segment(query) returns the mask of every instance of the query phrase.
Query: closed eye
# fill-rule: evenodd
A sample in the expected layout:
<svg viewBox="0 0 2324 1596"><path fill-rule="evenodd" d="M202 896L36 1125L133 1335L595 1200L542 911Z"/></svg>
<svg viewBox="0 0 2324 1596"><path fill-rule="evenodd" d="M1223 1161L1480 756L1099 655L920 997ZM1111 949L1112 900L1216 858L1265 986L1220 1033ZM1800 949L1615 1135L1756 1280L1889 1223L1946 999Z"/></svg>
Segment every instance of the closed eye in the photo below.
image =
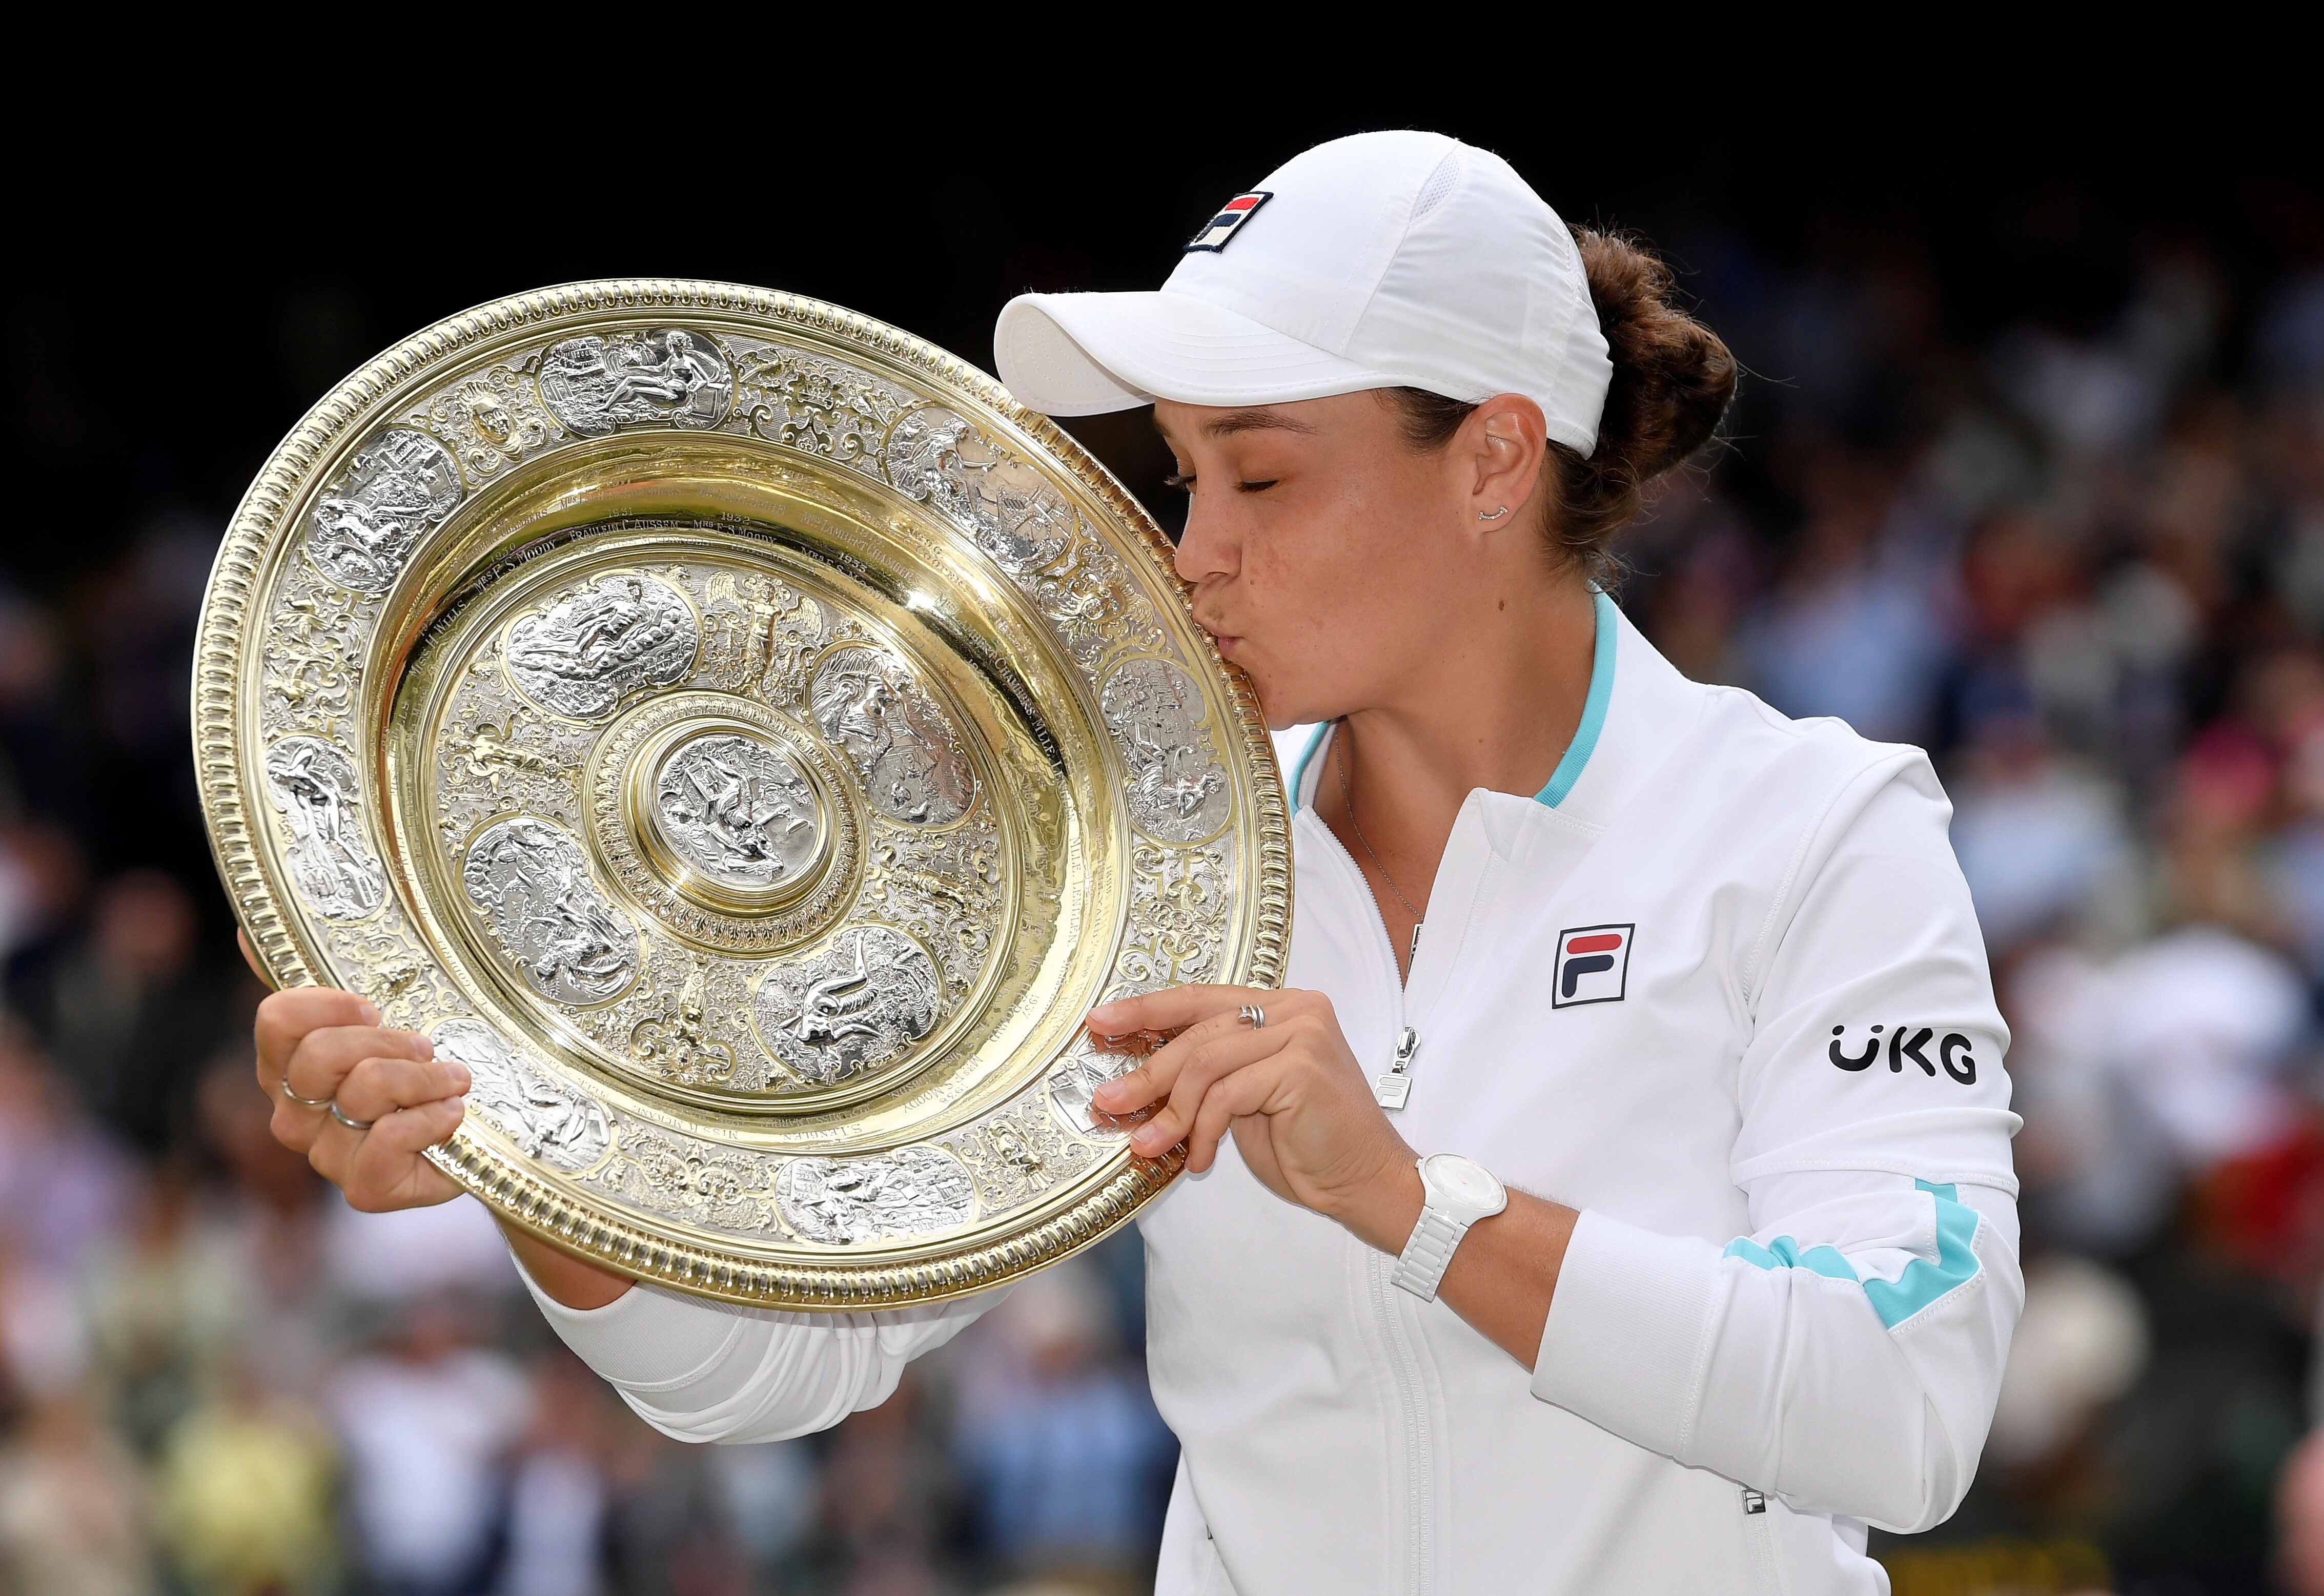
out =
<svg viewBox="0 0 2324 1596"><path fill-rule="evenodd" d="M1192 492L1195 480L1194 474L1174 474L1166 475L1163 479L1164 486L1181 491Z"/></svg>
<svg viewBox="0 0 2324 1596"><path fill-rule="evenodd" d="M1236 484L1239 491L1244 493L1259 493L1266 491L1277 484L1278 479L1268 479L1259 481L1241 481Z"/></svg>

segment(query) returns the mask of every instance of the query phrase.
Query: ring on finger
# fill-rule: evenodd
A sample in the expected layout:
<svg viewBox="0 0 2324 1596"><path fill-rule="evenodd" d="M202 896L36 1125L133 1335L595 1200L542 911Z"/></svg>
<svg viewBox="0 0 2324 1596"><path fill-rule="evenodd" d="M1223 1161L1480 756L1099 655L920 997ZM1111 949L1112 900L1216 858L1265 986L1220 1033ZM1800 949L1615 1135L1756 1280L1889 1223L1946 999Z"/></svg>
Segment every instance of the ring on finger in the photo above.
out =
<svg viewBox="0 0 2324 1596"><path fill-rule="evenodd" d="M292 1088L286 1071L280 1083L280 1088L284 1097L291 1102L311 1110L326 1110L331 1107L333 1100L329 1098L309 1098L300 1095Z"/></svg>
<svg viewBox="0 0 2324 1596"><path fill-rule="evenodd" d="M331 1119L347 1130L360 1133L370 1130L375 1121L357 1120L346 1114L334 1099L328 1103L328 1112Z"/></svg>
<svg viewBox="0 0 2324 1596"><path fill-rule="evenodd" d="M1264 1009L1257 1003L1248 1003L1240 1007L1240 1018L1255 1030L1264 1029L1267 1022Z"/></svg>

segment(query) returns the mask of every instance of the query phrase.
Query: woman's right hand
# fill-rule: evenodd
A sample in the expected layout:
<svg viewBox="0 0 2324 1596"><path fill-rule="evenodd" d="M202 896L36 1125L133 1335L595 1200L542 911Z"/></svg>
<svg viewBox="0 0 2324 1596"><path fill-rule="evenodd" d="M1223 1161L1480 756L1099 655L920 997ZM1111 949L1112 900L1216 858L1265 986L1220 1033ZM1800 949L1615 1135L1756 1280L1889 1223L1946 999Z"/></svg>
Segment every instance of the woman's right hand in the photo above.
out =
<svg viewBox="0 0 2324 1596"><path fill-rule="evenodd" d="M281 1142L303 1155L358 1211L375 1212L440 1204L459 1194L459 1186L421 1155L448 1139L461 1121L471 1075L456 1059L437 1059L425 1035L381 1027L375 1006L354 993L316 986L276 991L260 1004L255 1027L258 1084L275 1103L271 1130ZM333 1104L346 1119L367 1126L354 1130L330 1112Z"/></svg>

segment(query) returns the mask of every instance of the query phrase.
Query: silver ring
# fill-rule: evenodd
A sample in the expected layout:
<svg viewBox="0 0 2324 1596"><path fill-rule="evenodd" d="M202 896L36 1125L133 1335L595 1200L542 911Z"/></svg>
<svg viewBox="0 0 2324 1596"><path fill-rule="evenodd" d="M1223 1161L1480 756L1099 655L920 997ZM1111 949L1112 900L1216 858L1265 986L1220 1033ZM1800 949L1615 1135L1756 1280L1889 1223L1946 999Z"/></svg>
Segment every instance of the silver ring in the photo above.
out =
<svg viewBox="0 0 2324 1596"><path fill-rule="evenodd" d="M332 1105L332 1098L312 1099L300 1095L291 1087L286 1073L280 1082L281 1092L287 1100L300 1106L312 1110L325 1110Z"/></svg>
<svg viewBox="0 0 2324 1596"><path fill-rule="evenodd" d="M374 1121L355 1120L346 1114L334 1098L328 1105L328 1112L331 1119L348 1130L360 1133L371 1129Z"/></svg>
<svg viewBox="0 0 2324 1596"><path fill-rule="evenodd" d="M1245 1004L1240 1008L1240 1018L1255 1030L1264 1029L1267 1022L1264 1009L1259 1004Z"/></svg>

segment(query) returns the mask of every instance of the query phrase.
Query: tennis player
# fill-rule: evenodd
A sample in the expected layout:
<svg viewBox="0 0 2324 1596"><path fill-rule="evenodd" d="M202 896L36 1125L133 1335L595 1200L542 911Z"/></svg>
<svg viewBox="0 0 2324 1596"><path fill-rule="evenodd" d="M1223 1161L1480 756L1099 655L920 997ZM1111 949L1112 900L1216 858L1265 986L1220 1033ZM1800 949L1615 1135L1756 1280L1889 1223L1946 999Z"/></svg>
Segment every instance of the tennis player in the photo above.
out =
<svg viewBox="0 0 2324 1596"><path fill-rule="evenodd" d="M1710 440L1735 383L1729 351L1674 300L1666 271L1631 243L1566 226L1501 159L1443 136L1388 132L1334 141L1298 156L1204 224L1160 292L1022 296L999 319L998 370L1020 401L1056 415L1151 405L1191 498L1176 563L1222 654L1251 673L1271 724L1323 726L1296 769L1296 921L1285 991L1179 987L1101 1007L1093 1029L1177 1034L1099 1096L1151 1154L1186 1140L1189 1172L1145 1212L1152 1389L1183 1448L1157 1582L1162 1592L1873 1592L1886 1580L1865 1554L1867 1527L1923 1530L1950 1514L1973 1478L2022 1297L2002 1019L1928 759L1680 677L1606 597L1607 548L1652 484ZM657 1428L693 1441L754 1442L816 1431L887 1398L910 1358L946 1341L998 1298L844 1316L726 1308L614 1276L526 1237L511 1241L558 1333ZM259 1019L260 1069L281 1134L365 1208L443 1200L453 1188L417 1155L457 1123L466 1075L341 992L273 996Z"/></svg>

